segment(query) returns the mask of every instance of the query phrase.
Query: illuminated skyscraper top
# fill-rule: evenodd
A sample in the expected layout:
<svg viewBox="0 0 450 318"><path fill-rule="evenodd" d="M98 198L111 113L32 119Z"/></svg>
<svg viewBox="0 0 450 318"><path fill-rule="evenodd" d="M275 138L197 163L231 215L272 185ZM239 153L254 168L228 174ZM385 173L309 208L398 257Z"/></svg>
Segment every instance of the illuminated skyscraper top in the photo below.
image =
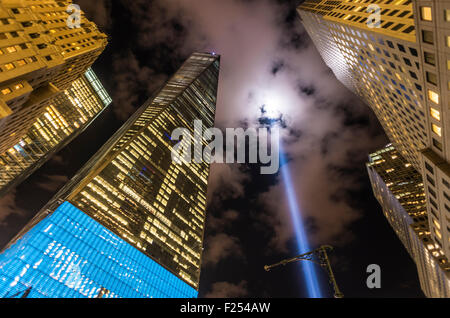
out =
<svg viewBox="0 0 450 318"><path fill-rule="evenodd" d="M450 85L450 2L437 0L395 0L372 0L368 1L348 0L344 1L308 0L299 7L298 11L308 32L326 63L343 83L369 105L379 120L392 143L403 158L422 174L427 198L427 209L432 237L443 250L447 257L450 257L450 207L450 184L450 125L449 97ZM377 20L379 16L379 24L369 23ZM436 223L440 225L440 230L436 227Z"/></svg>
<svg viewBox="0 0 450 318"><path fill-rule="evenodd" d="M37 258L28 260L21 246L39 245L38 249L51 250L49 262L58 263L54 246L59 246L77 255L75 265L66 259L67 271L76 265L78 276L93 280L97 293L104 289L108 292L108 297L150 296L192 297L198 289L199 283L205 221L207 185L209 173L208 162L175 164L172 160L172 150L176 143L171 140L172 132L178 128L187 128L194 138L194 120L202 120L204 129L211 128L214 124L220 56L195 52L178 71L156 95L148 100L51 201L41 211L35 218L6 248L0 259L0 269L3 263L3 274L14 281L12 265L16 259L26 263L38 261L39 253ZM95 247L104 246L99 252L108 259L104 265L89 262L92 255L83 254L91 239L99 241ZM129 246L120 248L121 253L134 253L129 266L133 270L123 277L123 263L119 261L114 246ZM22 280L22 288L32 287L39 291L40 285L32 285L33 273ZM106 266L110 266L107 274L97 278L89 274L99 267L104 271ZM86 233L75 236L81 242L74 246L70 232L64 227L72 227L74 233ZM49 245L32 240L40 235L51 237ZM125 281L132 280L132 291L120 287ZM66 276L61 274L62 283L71 288L79 285L67 283ZM54 269L51 264L49 276L54 277ZM108 274L113 276L115 281L107 279ZM82 295L89 295L90 291L82 291ZM15 265L14 270L20 270L20 266ZM208 142L200 137L205 146Z"/></svg>

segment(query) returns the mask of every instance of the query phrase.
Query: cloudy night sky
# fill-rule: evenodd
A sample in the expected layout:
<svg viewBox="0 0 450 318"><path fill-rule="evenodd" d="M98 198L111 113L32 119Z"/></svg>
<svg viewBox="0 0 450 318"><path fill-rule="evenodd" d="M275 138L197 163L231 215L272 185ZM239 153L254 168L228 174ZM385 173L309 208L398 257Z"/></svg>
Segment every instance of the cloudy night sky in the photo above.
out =
<svg viewBox="0 0 450 318"><path fill-rule="evenodd" d="M114 100L113 104L85 132L16 189L0 200L0 245L4 246L114 133L135 110L170 77L193 52L216 52L221 55L221 69L215 127L223 128L245 127L257 124L262 117L261 108L264 104L283 121L284 149L288 158L295 189L312 248L327 244L336 247L331 258L338 283L346 297L422 297L415 265L384 217L380 207L373 196L365 166L369 154L386 145L388 141L371 110L341 84L322 60L304 29L295 11L300 1L260 0L75 0L92 20L109 36L109 46L92 67ZM300 265L292 264L266 273L262 267L298 254L284 186L280 175L261 176L257 165L214 165L210 175L204 257L200 287L200 297L307 297ZM382 289L368 290L366 268L371 264L379 264L382 270ZM325 272L318 271L325 297L333 297Z"/></svg>

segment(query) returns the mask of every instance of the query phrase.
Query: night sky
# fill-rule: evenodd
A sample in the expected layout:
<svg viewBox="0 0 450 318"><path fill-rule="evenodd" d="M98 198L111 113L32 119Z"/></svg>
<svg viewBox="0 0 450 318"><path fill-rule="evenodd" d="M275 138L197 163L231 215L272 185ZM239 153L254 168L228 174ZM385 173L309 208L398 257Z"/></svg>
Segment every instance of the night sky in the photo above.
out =
<svg viewBox="0 0 450 318"><path fill-rule="evenodd" d="M114 100L110 108L79 137L15 190L0 200L0 245L4 246L77 171L145 100L170 77L193 51L216 52L222 55L216 123L218 128L254 126L261 122L262 105L282 120L285 149L312 247L328 244L336 246L331 258L341 291L348 297L422 297L415 265L389 225L372 193L365 165L369 154L386 145L388 141L375 117L367 107L338 82L323 62L303 28L295 10L300 1L254 0L95 0L77 0L82 9L109 37L109 46L92 67ZM199 297L306 297L300 265L293 264L265 273L263 266L297 254L283 183L279 175L261 176L257 165L213 165L210 180L204 259ZM379 264L382 270L382 289L370 291L366 286L366 267L371 264ZM319 270L323 294L331 298L332 292L326 281L326 275Z"/></svg>

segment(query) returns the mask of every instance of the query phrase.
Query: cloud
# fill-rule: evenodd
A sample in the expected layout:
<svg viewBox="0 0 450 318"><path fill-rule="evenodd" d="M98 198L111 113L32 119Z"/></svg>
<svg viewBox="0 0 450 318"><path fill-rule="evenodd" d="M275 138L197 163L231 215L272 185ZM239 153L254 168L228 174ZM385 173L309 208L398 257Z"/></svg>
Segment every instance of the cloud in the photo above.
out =
<svg viewBox="0 0 450 318"><path fill-rule="evenodd" d="M228 235L224 233L220 233L208 236L205 240L206 244L206 248L203 255L203 265L205 266L218 264L221 260L226 259L231 256L243 258L243 252L241 247L239 243L239 239L233 236Z"/></svg>
<svg viewBox="0 0 450 318"><path fill-rule="evenodd" d="M0 198L0 225L6 225L5 220L9 217L13 215L23 215L24 211L16 205L16 189L12 190L4 196Z"/></svg>
<svg viewBox="0 0 450 318"><path fill-rule="evenodd" d="M94 22L98 25L101 30L105 30L111 27L112 23L111 12L111 5L109 1L105 0L94 0L96 1L88 0L74 0L73 2L79 5L81 9L89 20Z"/></svg>
<svg viewBox="0 0 450 318"><path fill-rule="evenodd" d="M50 159L50 163L51 162L56 165L62 166L66 164L66 163L63 156L59 154L55 154L57 155L53 155Z"/></svg>
<svg viewBox="0 0 450 318"><path fill-rule="evenodd" d="M69 181L69 179L67 176L59 175L46 175L42 178L47 180L41 181L36 184L37 187L45 190L49 192L54 192L58 190L59 188Z"/></svg>
<svg viewBox="0 0 450 318"><path fill-rule="evenodd" d="M179 5L179 1L164 1L158 0L154 1L142 0L121 0L123 6L127 8L132 15L132 19L138 28L138 43L140 48L150 48L156 45L163 44L167 46L173 51L172 55L181 54L180 50L182 50L185 44L184 40L188 32L183 28L189 25L188 17L182 21L184 25L180 24L180 19L183 15L183 10ZM192 5L196 4L191 2Z"/></svg>
<svg viewBox="0 0 450 318"><path fill-rule="evenodd" d="M236 198L244 196L245 192L245 183L251 179L245 172L242 167L237 164L217 164L215 163L211 165L210 174L208 182L208 202L210 203L214 201L222 201L228 198Z"/></svg>
<svg viewBox="0 0 450 318"><path fill-rule="evenodd" d="M240 298L248 296L247 283L244 279L241 283L235 284L227 282L217 282L213 284L210 292L205 295L205 298Z"/></svg>
<svg viewBox="0 0 450 318"><path fill-rule="evenodd" d="M119 55L115 55L113 62L115 88L113 93L114 105L118 105L114 109L115 113L120 119L125 120L132 114L134 113L139 105L141 95L145 95L148 97L167 80L167 75L162 74L158 74L150 68L140 63L132 51L127 51L126 53Z"/></svg>
<svg viewBox="0 0 450 318"><path fill-rule="evenodd" d="M209 215L207 216L208 222L207 222L209 231L210 230L220 230L226 227L231 225L234 221L238 220L239 216L239 212L238 212L234 210L227 210L217 217L213 215Z"/></svg>

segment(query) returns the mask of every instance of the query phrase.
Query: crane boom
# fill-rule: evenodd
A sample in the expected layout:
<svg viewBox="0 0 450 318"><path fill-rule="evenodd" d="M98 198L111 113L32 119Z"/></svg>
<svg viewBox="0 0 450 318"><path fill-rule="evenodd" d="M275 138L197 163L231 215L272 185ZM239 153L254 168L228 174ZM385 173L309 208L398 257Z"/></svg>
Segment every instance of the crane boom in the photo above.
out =
<svg viewBox="0 0 450 318"><path fill-rule="evenodd" d="M277 263L272 265L267 265L263 268L268 272L274 268L281 266L286 266L287 264L302 261L310 261L319 265L326 271L330 280L330 284L333 286L335 298L344 298L343 294L340 290L336 281L329 259L327 251L331 252L333 250L333 246L325 245L313 251L293 257L293 258L283 260Z"/></svg>

